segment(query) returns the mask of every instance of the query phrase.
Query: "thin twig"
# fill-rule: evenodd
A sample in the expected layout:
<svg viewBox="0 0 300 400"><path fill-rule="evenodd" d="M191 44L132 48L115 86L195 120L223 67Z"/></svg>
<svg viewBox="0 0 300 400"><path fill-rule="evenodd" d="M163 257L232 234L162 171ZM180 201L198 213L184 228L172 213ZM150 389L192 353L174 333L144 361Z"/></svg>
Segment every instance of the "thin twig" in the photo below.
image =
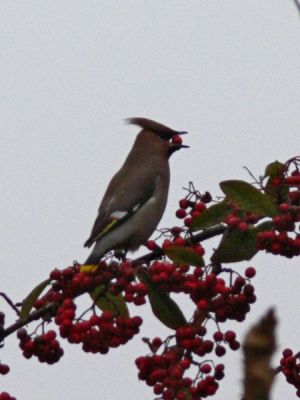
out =
<svg viewBox="0 0 300 400"><path fill-rule="evenodd" d="M20 312L18 308L15 305L9 298L5 293L1 292L0 291L0 296L2 296L6 301L13 309L17 314L19 316L20 316Z"/></svg>

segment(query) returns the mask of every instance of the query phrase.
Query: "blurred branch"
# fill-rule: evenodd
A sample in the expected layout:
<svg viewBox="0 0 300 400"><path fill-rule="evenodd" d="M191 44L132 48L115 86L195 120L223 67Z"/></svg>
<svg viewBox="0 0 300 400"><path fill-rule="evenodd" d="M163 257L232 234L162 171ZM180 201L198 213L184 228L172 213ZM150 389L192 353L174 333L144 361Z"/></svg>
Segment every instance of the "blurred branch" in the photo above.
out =
<svg viewBox="0 0 300 400"><path fill-rule="evenodd" d="M270 390L276 373L270 365L271 358L276 348L275 337L275 331L276 321L273 309L270 309L257 325L252 328L246 338L243 347L245 358L244 394L242 400L270 400Z"/></svg>
<svg viewBox="0 0 300 400"><path fill-rule="evenodd" d="M300 2L297 0L293 0L299 12L300 15Z"/></svg>

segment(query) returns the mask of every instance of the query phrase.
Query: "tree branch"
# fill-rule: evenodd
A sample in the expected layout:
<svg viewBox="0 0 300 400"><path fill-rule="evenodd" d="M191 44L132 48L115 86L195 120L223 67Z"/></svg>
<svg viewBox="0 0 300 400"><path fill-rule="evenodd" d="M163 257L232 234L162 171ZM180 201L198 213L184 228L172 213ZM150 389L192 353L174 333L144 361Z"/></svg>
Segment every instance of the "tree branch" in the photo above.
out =
<svg viewBox="0 0 300 400"><path fill-rule="evenodd" d="M19 329L31 322L39 319L43 317L48 316L52 317L56 315L57 309L59 308L60 304L53 302L40 309L34 311L30 314L26 320L19 319L13 324L4 330L0 332L0 344L4 338L15 332ZM191 245L191 241L194 244L206 240L224 233L226 227L223 225L217 225L217 226L204 230L190 238L186 240L186 245ZM149 263L154 260L160 258L166 254L163 249L158 247L158 249L136 259L132 261L134 268L135 268L144 263ZM4 293L0 293L3 296L19 315L19 311L8 298ZM77 297L86 293L82 293L75 297Z"/></svg>

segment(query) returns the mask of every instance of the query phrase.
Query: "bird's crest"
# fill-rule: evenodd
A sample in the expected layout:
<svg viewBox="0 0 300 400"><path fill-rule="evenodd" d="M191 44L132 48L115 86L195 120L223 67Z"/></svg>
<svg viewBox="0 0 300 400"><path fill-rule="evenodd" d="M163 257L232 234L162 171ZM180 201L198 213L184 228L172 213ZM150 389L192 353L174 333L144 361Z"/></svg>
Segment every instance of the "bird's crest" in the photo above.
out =
<svg viewBox="0 0 300 400"><path fill-rule="evenodd" d="M125 123L127 124L131 124L136 125L142 128L143 129L151 131L155 133L159 136L164 140L169 140L173 137L177 135L179 135L187 133L188 132L184 132L176 131L164 125L153 120L148 119L144 118L134 117L136 118L129 118L125 119Z"/></svg>

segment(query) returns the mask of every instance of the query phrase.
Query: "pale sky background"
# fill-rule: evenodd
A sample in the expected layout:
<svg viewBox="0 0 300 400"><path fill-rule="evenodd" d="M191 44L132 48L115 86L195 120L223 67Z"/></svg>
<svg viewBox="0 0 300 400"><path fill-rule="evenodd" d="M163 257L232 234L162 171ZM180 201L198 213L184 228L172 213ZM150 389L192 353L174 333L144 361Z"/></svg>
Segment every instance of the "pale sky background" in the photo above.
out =
<svg viewBox="0 0 300 400"><path fill-rule="evenodd" d="M243 167L247 166L255 176L262 175L267 164L276 160L284 161L300 153L300 18L293 1L269 0L234 1L230 0L191 1L32 1L20 2L3 0L0 4L1 148L2 225L1 278L0 291L4 291L15 301L20 301L55 268L65 268L75 260L84 261L89 252L82 245L88 237L101 199L109 180L122 164L138 131L137 127L123 125L123 119L134 116L152 118L175 129L189 131L183 140L191 148L177 153L171 159L172 176L169 202L160 227L178 225L174 213L190 179L201 192L208 190L214 195L220 195L219 182L226 179L250 179ZM141 337L165 336L171 332L154 319L147 306L132 311L132 315L142 314L144 321L140 335L121 348L111 350L107 356L84 354L79 346L71 346L61 339L65 354L58 364L51 366L23 358L15 336L9 337L1 351L1 361L10 365L12 371L4 377L0 375L0 393L3 389L19 400L141 399L153 400L153 389L138 381L134 359L149 352ZM223 325L224 331L231 328L238 330L240 340L251 324L271 306L275 305L279 322L277 363L283 348L288 347L300 351L299 338L299 259L289 260L276 256L260 254L249 263L234 266L241 270L252 264L258 271L254 282L258 299L245 323ZM214 400L236 400L240 399L242 374L241 354L228 351L226 357L217 360L226 364L226 375ZM272 400L296 399L295 389L281 375L274 386ZM7 312L7 325L16 318L0 298L0 308Z"/></svg>

